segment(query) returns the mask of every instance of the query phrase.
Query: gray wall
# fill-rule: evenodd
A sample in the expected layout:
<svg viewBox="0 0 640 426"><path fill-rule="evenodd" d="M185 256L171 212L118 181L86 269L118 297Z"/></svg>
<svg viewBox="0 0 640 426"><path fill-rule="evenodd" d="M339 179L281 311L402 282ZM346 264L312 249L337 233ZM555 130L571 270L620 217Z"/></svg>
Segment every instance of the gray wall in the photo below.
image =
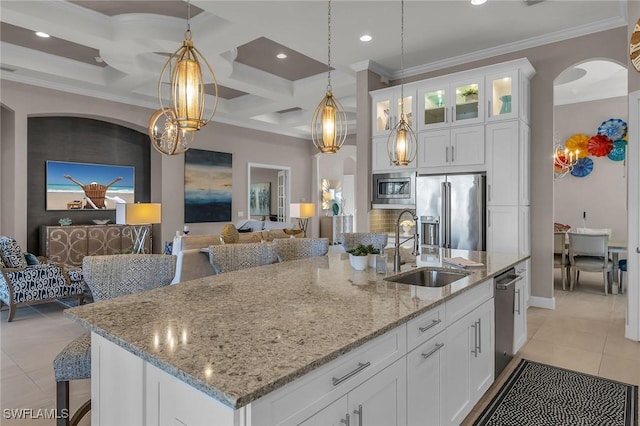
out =
<svg viewBox="0 0 640 426"><path fill-rule="evenodd" d="M149 137L141 132L119 125L98 120L76 117L30 117L28 121L28 154L27 167L29 171L27 178L28 191L27 198L28 207L27 214L27 251L37 254L39 246L39 226L44 225L57 225L60 218L68 217L76 224L91 224L93 219L109 219L115 224L115 210L46 211L46 188L45 165L48 160L114 165L131 166L135 167L135 202L150 202L150 150ZM98 182L105 184L109 182Z"/></svg>
<svg viewBox="0 0 640 426"><path fill-rule="evenodd" d="M28 118L38 116L76 116L96 119L122 125L144 133L153 110L136 106L2 80L0 84L3 106L7 110L2 112L3 127L0 151L2 166L0 177L2 184L1 222L0 234L14 236L23 247L27 246L27 227L26 212L29 207L27 200L27 148ZM277 164L291 167L291 196L293 200L310 199L312 195L310 170L312 165L313 144L308 140L247 129L220 123L212 122L198 132L194 148L233 153L233 181L232 222L247 218L247 162ZM161 252L163 242L171 240L177 229L182 231L184 216L184 156L163 156L151 148L150 152L151 202L161 202L163 206L162 226L154 226L154 252ZM195 234L220 232L225 223L190 224L191 232ZM4 131L6 116L14 127L13 134ZM238 217L238 212L243 212L243 217Z"/></svg>

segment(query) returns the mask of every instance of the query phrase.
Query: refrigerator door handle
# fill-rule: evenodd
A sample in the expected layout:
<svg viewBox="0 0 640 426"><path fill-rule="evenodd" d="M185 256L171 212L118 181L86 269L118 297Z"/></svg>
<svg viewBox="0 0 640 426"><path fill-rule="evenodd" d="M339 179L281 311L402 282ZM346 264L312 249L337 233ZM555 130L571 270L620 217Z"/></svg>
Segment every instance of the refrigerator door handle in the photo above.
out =
<svg viewBox="0 0 640 426"><path fill-rule="evenodd" d="M441 208L440 237L441 247L446 248L447 246L447 237L448 239L447 230L447 182L443 181L441 184Z"/></svg>
<svg viewBox="0 0 640 426"><path fill-rule="evenodd" d="M446 189L445 194L444 200L445 208L445 232L446 238L444 246L446 248L451 248L451 183L449 182L444 183Z"/></svg>

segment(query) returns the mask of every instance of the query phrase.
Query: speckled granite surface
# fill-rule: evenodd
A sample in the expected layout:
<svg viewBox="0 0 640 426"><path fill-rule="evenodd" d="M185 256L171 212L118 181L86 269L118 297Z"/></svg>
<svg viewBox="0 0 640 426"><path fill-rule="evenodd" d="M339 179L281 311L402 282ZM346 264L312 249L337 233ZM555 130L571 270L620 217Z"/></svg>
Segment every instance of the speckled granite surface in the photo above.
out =
<svg viewBox="0 0 640 426"><path fill-rule="evenodd" d="M100 335L232 408L239 408L301 376L420 314L426 310L498 273L525 258L511 254L443 250L424 254L416 259L417 266L442 266L443 256L461 256L484 263L487 267L468 269L472 275L441 288L426 288L388 282L373 269L358 272L352 269L344 253L287 262L213 276L124 297L68 309L65 314ZM413 270L413 265L405 264L402 271Z"/></svg>

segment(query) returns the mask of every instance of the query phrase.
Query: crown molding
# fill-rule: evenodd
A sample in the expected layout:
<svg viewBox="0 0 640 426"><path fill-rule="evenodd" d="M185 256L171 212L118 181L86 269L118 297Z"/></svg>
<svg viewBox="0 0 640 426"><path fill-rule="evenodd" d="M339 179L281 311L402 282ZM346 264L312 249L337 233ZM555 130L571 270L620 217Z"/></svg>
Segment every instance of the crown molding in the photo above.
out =
<svg viewBox="0 0 640 426"><path fill-rule="evenodd" d="M363 71L368 70L372 71L379 75L383 78L388 80L392 76L393 72L385 67L372 60L364 60L350 65L351 69L355 72Z"/></svg>

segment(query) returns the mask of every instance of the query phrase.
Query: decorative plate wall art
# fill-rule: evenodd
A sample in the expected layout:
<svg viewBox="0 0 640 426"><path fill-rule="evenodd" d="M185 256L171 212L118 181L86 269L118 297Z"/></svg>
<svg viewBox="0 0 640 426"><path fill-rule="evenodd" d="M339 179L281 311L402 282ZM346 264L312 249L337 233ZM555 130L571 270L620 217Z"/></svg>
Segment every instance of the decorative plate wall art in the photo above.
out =
<svg viewBox="0 0 640 426"><path fill-rule="evenodd" d="M578 177L584 177L588 175L592 172L593 168L593 162L590 158L586 157L578 160L571 170L571 175Z"/></svg>
<svg viewBox="0 0 640 426"><path fill-rule="evenodd" d="M588 142L587 149L590 154L596 157L602 157L608 155L612 151L613 147L613 141L607 136L602 134L598 134L591 137Z"/></svg>
<svg viewBox="0 0 640 426"><path fill-rule="evenodd" d="M625 137L627 133L627 124L624 120L611 118L611 119L604 121L598 128L597 134L601 135L605 135L613 141L621 139Z"/></svg>
<svg viewBox="0 0 640 426"><path fill-rule="evenodd" d="M608 158L614 161L620 161L624 160L626 155L626 151L627 141L623 140L618 140L613 142L613 148L609 154L608 153Z"/></svg>
<svg viewBox="0 0 640 426"><path fill-rule="evenodd" d="M629 49L630 57L632 63L635 69L640 72L640 18L634 27L634 31L631 36Z"/></svg>
<svg viewBox="0 0 640 426"><path fill-rule="evenodd" d="M568 150L575 153L577 149L579 158L587 157L589 154L587 150L588 140L589 142L589 136L585 134L574 134L566 140L565 145Z"/></svg>

